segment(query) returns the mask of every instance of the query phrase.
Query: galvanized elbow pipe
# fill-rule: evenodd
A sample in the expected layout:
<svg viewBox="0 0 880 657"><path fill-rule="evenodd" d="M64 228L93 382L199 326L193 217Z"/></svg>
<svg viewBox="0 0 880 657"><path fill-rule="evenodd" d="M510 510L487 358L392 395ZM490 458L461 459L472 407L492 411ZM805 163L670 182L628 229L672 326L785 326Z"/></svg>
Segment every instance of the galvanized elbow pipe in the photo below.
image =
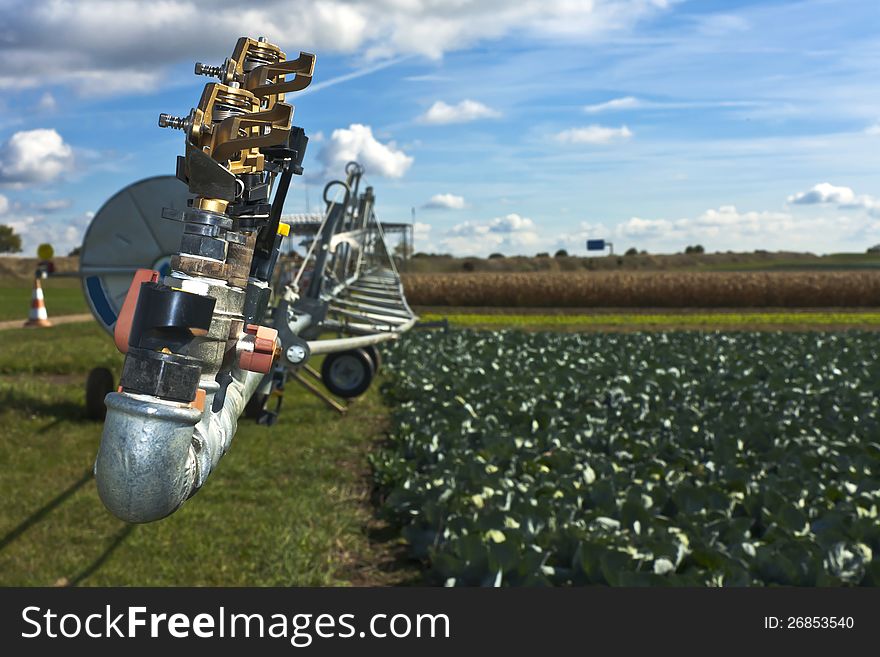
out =
<svg viewBox="0 0 880 657"><path fill-rule="evenodd" d="M223 407L217 412L211 412L213 398L219 386L213 381L204 382L202 387L206 392L205 410L201 411L188 405L166 402L150 397L125 393L110 393L106 398L107 414L101 443L95 465L95 472L99 496L107 508L118 518L130 523L146 523L164 518L175 511L203 485L221 458L228 450L237 427L238 418L262 378L262 374L234 369L232 381L227 388Z"/></svg>
<svg viewBox="0 0 880 657"><path fill-rule="evenodd" d="M127 522L142 523L160 519L174 512L188 498L195 476L195 461L190 459L194 429L203 414L199 410L182 404L165 403L144 399L137 395L115 392L107 395L105 401L107 412L101 443L95 464L95 474L99 496L106 507L117 517Z"/></svg>

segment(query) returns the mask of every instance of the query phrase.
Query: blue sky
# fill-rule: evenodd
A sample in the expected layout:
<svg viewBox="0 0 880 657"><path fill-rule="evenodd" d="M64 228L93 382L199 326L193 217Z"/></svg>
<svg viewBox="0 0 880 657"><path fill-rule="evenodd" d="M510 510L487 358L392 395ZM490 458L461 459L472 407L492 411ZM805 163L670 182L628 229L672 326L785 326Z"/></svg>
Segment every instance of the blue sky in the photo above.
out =
<svg viewBox="0 0 880 657"><path fill-rule="evenodd" d="M342 175L341 162L354 155L363 161L378 198L377 212L383 221L409 221L412 206L417 213L417 251L526 254L562 248L583 254L585 239L605 237L620 251L633 246L653 252L675 252L697 242L712 250L860 251L880 241L880 6L874 1L747 2L640 0L556 1L394 0L248 3L100 0L27 2L0 0L0 49L7 64L0 78L0 223L10 223L25 235L26 252L48 239L65 252L78 242L91 214L115 191L139 178L173 172L175 156L183 151L183 135L156 127L158 113L187 114L207 80L191 75L193 60L219 64L240 35L266 35L294 57L301 48L318 54L313 87L288 99L296 106L295 120L312 138L306 162L308 176L291 191L286 212L318 207L322 182Z"/></svg>

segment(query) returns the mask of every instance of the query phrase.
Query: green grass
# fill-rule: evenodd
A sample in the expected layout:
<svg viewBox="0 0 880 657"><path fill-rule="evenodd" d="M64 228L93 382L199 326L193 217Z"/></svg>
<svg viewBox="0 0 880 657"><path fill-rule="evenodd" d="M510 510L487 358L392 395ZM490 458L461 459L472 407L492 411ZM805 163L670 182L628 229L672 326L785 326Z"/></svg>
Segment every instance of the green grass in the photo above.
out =
<svg viewBox="0 0 880 657"><path fill-rule="evenodd" d="M107 367L118 373L121 369L123 357L115 348L109 335L99 328L96 323L75 323L62 325L46 329L13 329L0 332L0 375L42 374L47 375L57 374L62 375L85 373L93 367Z"/></svg>
<svg viewBox="0 0 880 657"><path fill-rule="evenodd" d="M697 267L692 267L688 269L698 269L704 271L839 271L880 269L880 255L863 253L842 253L825 255L815 260L789 259L783 258L767 260L759 260L736 263L730 263L708 264Z"/></svg>
<svg viewBox="0 0 880 657"><path fill-rule="evenodd" d="M876 312L744 312L737 313L615 313L542 315L538 314L476 314L462 313L446 315L435 313L427 313L419 317L424 321L434 321L447 319L453 326L491 328L535 328L569 330L583 330L613 328L638 330L642 329L673 328L713 329L717 328L796 327L832 328L851 327L867 328L880 327L880 313Z"/></svg>
<svg viewBox="0 0 880 657"><path fill-rule="evenodd" d="M79 279L65 278L54 279L50 278L42 282L45 302L49 317L90 312L82 292ZM4 280L0 285L0 321L19 319L23 320L27 318L31 300L32 290L32 282Z"/></svg>
<svg viewBox="0 0 880 657"><path fill-rule="evenodd" d="M365 453L382 437L388 415L374 387L341 418L293 382L289 385L280 422L270 429L243 420L232 447L202 490L171 517L149 525L129 526L115 519L101 506L90 471L100 439L101 424L83 418L83 382L89 368L103 363L118 373L121 360L108 337L95 324L71 324L44 331L4 330L0 347L0 500L0 585L319 585L394 582L413 574L383 573L374 565L387 558L388 550L370 541L366 527L373 526Z"/></svg>

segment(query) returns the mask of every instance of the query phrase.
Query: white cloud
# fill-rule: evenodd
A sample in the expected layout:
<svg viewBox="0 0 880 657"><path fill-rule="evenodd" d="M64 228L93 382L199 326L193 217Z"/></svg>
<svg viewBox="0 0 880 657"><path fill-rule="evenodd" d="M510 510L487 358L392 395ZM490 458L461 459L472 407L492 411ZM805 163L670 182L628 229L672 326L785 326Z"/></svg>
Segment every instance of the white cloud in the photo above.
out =
<svg viewBox="0 0 880 657"><path fill-rule="evenodd" d="M503 217L493 219L489 224L489 232L508 234L516 234L522 236L526 236L525 241L532 241L531 235L535 234L536 227L534 223L530 218L525 218L514 212Z"/></svg>
<svg viewBox="0 0 880 657"><path fill-rule="evenodd" d="M634 109L640 106L640 101L636 98L631 96L627 96L596 104L588 105L583 108L586 113L598 113L606 111L610 111Z"/></svg>
<svg viewBox="0 0 880 657"><path fill-rule="evenodd" d="M446 237L442 241L443 248L456 254L486 255L490 252L499 250L509 255L524 253L531 254L548 241L539 235L538 229L533 220L515 213L483 222L466 221L456 225L446 233Z"/></svg>
<svg viewBox="0 0 880 657"><path fill-rule="evenodd" d="M853 213L834 212L818 216L813 212L739 210L734 204L705 210L697 216L674 219L634 217L616 224L583 222L574 230L555 233L543 233L533 220L517 214L511 214L483 222L465 221L448 230L440 245L446 250L458 254L485 255L493 251L499 251L507 255L565 248L571 253L585 253L586 239L605 239L614 243L616 253L632 247L656 253L682 251L688 244L702 244L708 250L814 250L817 235L825 236L824 248L830 251L847 248L842 245L864 244L865 248L880 241L880 223L870 210ZM840 205L842 209L865 210L864 197L839 193L839 198L861 200L862 204Z"/></svg>
<svg viewBox="0 0 880 657"><path fill-rule="evenodd" d="M880 121L879 121L869 126L865 129L865 134L872 136L880 136Z"/></svg>
<svg viewBox="0 0 880 657"><path fill-rule="evenodd" d="M35 205L34 208L37 210L48 213L55 212L69 208L73 203L72 199L64 198L60 199L52 199Z"/></svg>
<svg viewBox="0 0 880 657"><path fill-rule="evenodd" d="M54 180L73 165L73 152L71 147L65 143L60 134L53 129L36 129L14 133L0 149L0 183L20 185L42 183Z"/></svg>
<svg viewBox="0 0 880 657"><path fill-rule="evenodd" d="M826 182L817 185L805 192L800 192L788 197L788 203L803 205L826 204L834 204L843 209L862 209L872 214L880 215L880 200L870 195L857 195L850 187L836 186Z"/></svg>
<svg viewBox="0 0 880 657"><path fill-rule="evenodd" d="M38 245L45 242L50 242L58 255L66 255L75 247L81 245L84 233L94 215L91 211L79 215L63 217L50 217L40 214L25 215L21 214L10 215L13 219L4 218L4 223L11 226L22 238L22 256L35 256Z"/></svg>
<svg viewBox="0 0 880 657"><path fill-rule="evenodd" d="M691 242L703 242L708 246L722 239L726 242L747 241L751 240L755 248L763 248L762 239L788 235L798 226L798 222L792 214L785 212L763 211L753 211L741 212L733 205L728 205L707 210L695 218L684 218L676 220L632 218L618 225L615 230L617 237L624 238L680 243L682 247Z"/></svg>
<svg viewBox="0 0 880 657"><path fill-rule="evenodd" d="M822 183L816 185L808 191L797 193L788 197L788 202L798 204L815 204L828 203L847 204L852 203L855 199L855 192L849 187L836 186L826 182Z"/></svg>
<svg viewBox="0 0 880 657"><path fill-rule="evenodd" d="M416 222L413 226L413 242L414 252L430 253L437 252L431 238L432 225L422 222Z"/></svg>
<svg viewBox="0 0 880 657"><path fill-rule="evenodd" d="M732 110L779 111L780 107L778 103L769 103L765 101L712 99L704 100L696 99L652 100L630 96L625 96L600 103L584 106L583 111L588 114L596 114L604 112L636 110L663 110L727 109Z"/></svg>
<svg viewBox="0 0 880 657"><path fill-rule="evenodd" d="M568 0L524 0L514 3L497 0L442 2L435 0L319 0L291 12L289 0L269 0L244 5L224 0L57 0L32 2L11 0L4 3L4 32L0 52L5 67L0 72L0 87L31 87L49 84L67 84L82 94L142 91L160 84L165 70L179 61L222 61L241 34L264 35L293 55L300 49L323 54L338 53L362 55L372 59L411 54L439 58L446 52L464 49L484 41L515 35L519 39L564 39L584 42L599 34L627 28L640 19L667 8L667 0L595 0L587 3Z"/></svg>
<svg viewBox="0 0 880 657"><path fill-rule="evenodd" d="M461 196L449 193L435 194L423 207L427 209L463 209L465 206L465 199Z"/></svg>
<svg viewBox="0 0 880 657"><path fill-rule="evenodd" d="M416 222L413 227L413 230L415 239L429 239L432 228L432 225L422 222Z"/></svg>
<svg viewBox="0 0 880 657"><path fill-rule="evenodd" d="M585 127L568 129L560 132L555 135L556 140L565 144L579 144L604 145L616 141L626 140L632 137L633 133L625 125L618 128L613 128L594 124Z"/></svg>
<svg viewBox="0 0 880 657"><path fill-rule="evenodd" d="M466 99L454 105L450 105L442 101L436 101L419 119L422 123L438 125L468 122L481 119L501 117L499 112L477 101Z"/></svg>
<svg viewBox="0 0 880 657"><path fill-rule="evenodd" d="M10 208L10 204L8 198L0 193L0 217L5 216L8 212Z"/></svg>
<svg viewBox="0 0 880 657"><path fill-rule="evenodd" d="M359 124L352 124L347 128L335 129L318 155L318 159L324 164L326 173L340 175L348 161L357 161L365 167L366 174L391 178L401 178L413 163L414 158L397 148L394 142L382 143L375 138L370 126Z"/></svg>
<svg viewBox="0 0 880 657"><path fill-rule="evenodd" d="M651 251L679 251L689 244L703 244L707 250L730 249L749 251L757 249L778 250L808 250L814 247L817 234L827 236L825 243L827 249L837 248L837 244L861 242L870 247L880 236L880 224L868 215L854 216L837 214L822 216L804 216L782 211L741 211L731 204L706 211L696 217L671 220L634 217L613 227L612 234L622 247L633 246Z"/></svg>
<svg viewBox="0 0 880 657"><path fill-rule="evenodd" d="M673 222L663 219L643 219L639 217L632 217L632 218L618 225L616 229L616 235L635 238L654 238L661 237L665 238L670 236L674 229Z"/></svg>

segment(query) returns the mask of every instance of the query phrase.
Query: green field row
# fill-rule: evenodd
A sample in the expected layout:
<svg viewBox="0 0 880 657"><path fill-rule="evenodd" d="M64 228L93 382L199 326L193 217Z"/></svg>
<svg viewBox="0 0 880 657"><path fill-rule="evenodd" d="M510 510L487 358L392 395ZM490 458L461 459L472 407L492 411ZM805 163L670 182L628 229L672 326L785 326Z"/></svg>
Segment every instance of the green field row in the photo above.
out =
<svg viewBox="0 0 880 657"><path fill-rule="evenodd" d="M584 332L580 333L452 330L411 333L387 354L385 395L394 416L389 438L372 458L386 514L398 525L412 555L427 564L429 581L444 585L783 586L877 586L880 582L880 525L878 518L880 406L872 385L880 375L874 332Z"/></svg>

